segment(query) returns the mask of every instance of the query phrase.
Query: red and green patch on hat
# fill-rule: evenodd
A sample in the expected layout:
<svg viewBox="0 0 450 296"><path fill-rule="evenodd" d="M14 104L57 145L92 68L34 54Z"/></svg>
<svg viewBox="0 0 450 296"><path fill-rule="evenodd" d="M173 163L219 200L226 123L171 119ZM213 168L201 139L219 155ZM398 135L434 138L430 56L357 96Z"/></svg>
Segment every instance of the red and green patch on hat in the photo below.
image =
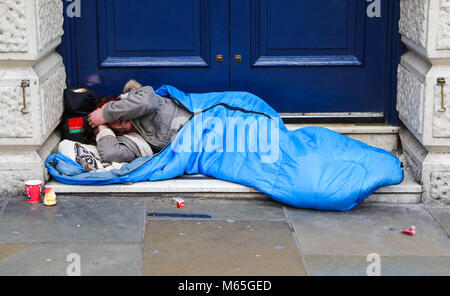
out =
<svg viewBox="0 0 450 296"><path fill-rule="evenodd" d="M72 134L80 133L84 132L84 122L82 117L78 117L80 118L75 118L69 119L68 123L69 133Z"/></svg>

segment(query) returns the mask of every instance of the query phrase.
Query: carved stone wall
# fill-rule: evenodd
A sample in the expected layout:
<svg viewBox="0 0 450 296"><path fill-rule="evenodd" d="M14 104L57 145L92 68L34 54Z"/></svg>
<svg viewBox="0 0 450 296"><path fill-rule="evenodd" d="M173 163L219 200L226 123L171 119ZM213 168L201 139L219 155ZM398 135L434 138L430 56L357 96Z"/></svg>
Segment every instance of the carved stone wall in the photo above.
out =
<svg viewBox="0 0 450 296"><path fill-rule="evenodd" d="M0 178L3 182L0 182L0 192L9 196L16 195L25 194L24 185L25 181L29 180L38 179L42 179L42 175L36 174L36 171L31 170L27 170L17 171L12 170L10 171L0 171Z"/></svg>
<svg viewBox="0 0 450 296"><path fill-rule="evenodd" d="M43 135L47 135L58 125L61 120L64 108L63 103L63 92L66 86L65 84L66 78L65 68L61 65L46 81L42 83L41 88L41 95L42 101L41 106L43 130Z"/></svg>
<svg viewBox="0 0 450 296"><path fill-rule="evenodd" d="M61 57L53 50L59 45L63 30L63 0L0 0L0 177L0 194L22 195L24 191L24 182L29 179L38 179L44 181L48 178L44 163L45 159L53 152L58 145L60 137L55 130L61 119L63 111L63 91L65 87L66 74ZM23 97L25 91L28 115L21 112L24 106ZM29 81L30 85L23 90L20 83L24 80Z"/></svg>
<svg viewBox="0 0 450 296"><path fill-rule="evenodd" d="M401 118L409 123L419 134L423 134L424 102L424 83L412 75L401 65L398 67L398 84L397 107Z"/></svg>
<svg viewBox="0 0 450 296"><path fill-rule="evenodd" d="M408 165L415 171L423 186L423 202L432 203L450 204L449 186L450 180L450 0L401 0L401 11L400 32L409 51L403 55L399 69L398 82L398 108L401 119L410 134L401 138ZM448 109L442 108L441 86L437 84L440 78L445 78L446 82L444 89L444 106Z"/></svg>
<svg viewBox="0 0 450 296"><path fill-rule="evenodd" d="M63 91L66 87L65 80L66 76L61 57L56 53L52 53L40 60L32 67L0 67L0 146L29 145L39 146L43 144L49 135L56 127L60 121L63 111ZM29 87L25 87L26 102L28 114L24 114L21 112L24 106L23 99L23 95L24 91L21 86L22 80L29 80Z"/></svg>
<svg viewBox="0 0 450 296"><path fill-rule="evenodd" d="M445 50L450 49L450 0L440 0L440 6L439 13L440 17L439 32L439 36L437 40L437 49L441 50Z"/></svg>
<svg viewBox="0 0 450 296"><path fill-rule="evenodd" d="M436 200L442 200L449 199L450 197L450 172L446 171L447 172L433 172L431 175L431 197Z"/></svg>
<svg viewBox="0 0 450 296"><path fill-rule="evenodd" d="M434 89L435 91L434 101L433 130L433 137L438 138L450 138L450 86L444 87L444 92L445 96L444 99L445 107L447 108L447 112L442 112L441 107L442 102L441 87L436 85ZM446 81L450 81L450 77L447 77Z"/></svg>
<svg viewBox="0 0 450 296"><path fill-rule="evenodd" d="M423 57L424 58L433 62L437 60L447 59L450 55L450 0L400 0L401 12L401 16L399 24L400 32L407 47Z"/></svg>
<svg viewBox="0 0 450 296"><path fill-rule="evenodd" d="M0 191L2 195L24 195L24 182L27 180L32 180L36 179L44 181L48 178L48 174L45 168L44 161L50 154L56 152L60 137L57 133L53 133L44 144L40 148L35 151L23 151L19 149L8 151L2 151L0 154L0 181Z"/></svg>
<svg viewBox="0 0 450 296"><path fill-rule="evenodd" d="M428 0L401 0L400 2L401 16L399 24L400 33L405 37L425 48L427 42L428 8Z"/></svg>
<svg viewBox="0 0 450 296"><path fill-rule="evenodd" d="M0 87L0 138L29 138L33 137L33 125L32 114L25 115L20 112L23 107L23 97L19 87ZM30 97L30 93L28 93L27 98L31 109L33 103Z"/></svg>
<svg viewBox="0 0 450 296"><path fill-rule="evenodd" d="M41 50L53 41L59 38L63 35L63 30L62 28L64 19L62 13L63 8L63 4L61 0L38 0L37 3L38 20L37 18L38 26L39 30L38 31L39 40L38 41L39 46L38 49Z"/></svg>
<svg viewBox="0 0 450 296"><path fill-rule="evenodd" d="M17 60L28 61L36 61L43 57L58 46L63 32L63 0L0 0L0 60L8 60L13 61Z"/></svg>
<svg viewBox="0 0 450 296"><path fill-rule="evenodd" d="M27 27L27 21L25 13L25 4L21 1L0 1L0 52L27 52L29 49L29 39Z"/></svg>

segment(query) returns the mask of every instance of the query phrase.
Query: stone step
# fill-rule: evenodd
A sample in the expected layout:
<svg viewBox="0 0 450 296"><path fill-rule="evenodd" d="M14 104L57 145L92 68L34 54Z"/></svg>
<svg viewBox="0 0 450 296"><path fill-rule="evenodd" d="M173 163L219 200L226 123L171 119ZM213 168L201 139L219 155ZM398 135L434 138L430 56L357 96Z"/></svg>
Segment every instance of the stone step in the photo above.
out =
<svg viewBox="0 0 450 296"><path fill-rule="evenodd" d="M309 126L318 126L325 127L345 135L349 137L363 142L369 145L384 149L391 152L395 151L398 147L399 141L399 135L400 127L383 124L362 124L355 123L357 124L288 124L286 125L289 130L294 130Z"/></svg>
<svg viewBox="0 0 450 296"><path fill-rule="evenodd" d="M53 188L56 193L62 195L127 195L148 196L187 197L220 198L269 198L255 189L241 185L225 181L215 179L201 175L192 175L190 176L184 176L171 180L152 182L141 182L133 184L124 184L101 186L78 186L61 184L53 180L49 181L46 186ZM421 199L422 187L418 184L414 182L408 173L406 173L404 180L401 184L393 186L382 188L370 197L366 202L375 202L403 204L420 203Z"/></svg>
<svg viewBox="0 0 450 296"><path fill-rule="evenodd" d="M146 196L153 195L173 197L176 196L189 196L211 198L267 198L267 196L252 188L233 183L215 179L200 175L193 176L185 176L171 180L155 182L142 182L134 184L128 184L101 186L75 186L62 184L52 180L47 185L53 188L57 194L68 195L131 195ZM294 130L308 126L322 126L377 147L392 151L397 150L399 127L380 124L287 124L288 129ZM367 202L402 203L420 203L421 199L422 187L418 184L414 182L407 172L404 181L398 185L380 189L367 200Z"/></svg>

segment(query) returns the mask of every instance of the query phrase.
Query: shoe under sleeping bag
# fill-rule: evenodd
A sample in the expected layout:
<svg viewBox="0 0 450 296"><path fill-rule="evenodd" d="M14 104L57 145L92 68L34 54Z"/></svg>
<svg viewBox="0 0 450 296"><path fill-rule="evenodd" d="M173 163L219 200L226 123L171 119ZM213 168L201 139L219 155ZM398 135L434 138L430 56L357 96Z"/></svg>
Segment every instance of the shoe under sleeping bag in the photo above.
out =
<svg viewBox="0 0 450 296"><path fill-rule="evenodd" d="M323 210L334 210L343 211L351 209L364 200L381 187L399 184L403 178L401 163L394 155L384 150L367 145L325 128L317 127L308 127L293 131L287 130L277 112L257 96L244 92L229 92L198 94L186 94L171 86L166 85L156 91L159 95L171 98L194 113L190 121L180 129L170 145L152 158L145 157L137 159L119 169L106 172L87 172L77 163L61 154L53 154L46 161L46 165L55 180L62 183L76 185L101 185L170 179L187 174L201 174L255 188L277 201L293 207Z"/></svg>

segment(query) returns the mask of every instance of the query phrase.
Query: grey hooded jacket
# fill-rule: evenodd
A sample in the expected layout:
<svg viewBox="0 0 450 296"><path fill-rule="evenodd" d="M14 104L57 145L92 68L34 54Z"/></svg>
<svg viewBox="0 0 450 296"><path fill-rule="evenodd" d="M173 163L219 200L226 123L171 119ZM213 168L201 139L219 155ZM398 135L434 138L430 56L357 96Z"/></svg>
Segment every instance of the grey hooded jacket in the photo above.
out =
<svg viewBox="0 0 450 296"><path fill-rule="evenodd" d="M153 156L153 152L149 144L138 134L131 132L122 136L116 137L115 133L110 129L104 129L98 133L96 137L97 144L97 148L103 163L118 163L131 162L137 158L147 156Z"/></svg>
<svg viewBox="0 0 450 296"><path fill-rule="evenodd" d="M103 116L107 122L130 120L139 133L150 145L154 152L158 152L168 145L172 139L183 125L189 121L193 114L182 106L178 106L175 102L168 98L162 97L156 94L152 87L147 86L137 90L132 90L123 96L121 100L108 103L103 110Z"/></svg>

